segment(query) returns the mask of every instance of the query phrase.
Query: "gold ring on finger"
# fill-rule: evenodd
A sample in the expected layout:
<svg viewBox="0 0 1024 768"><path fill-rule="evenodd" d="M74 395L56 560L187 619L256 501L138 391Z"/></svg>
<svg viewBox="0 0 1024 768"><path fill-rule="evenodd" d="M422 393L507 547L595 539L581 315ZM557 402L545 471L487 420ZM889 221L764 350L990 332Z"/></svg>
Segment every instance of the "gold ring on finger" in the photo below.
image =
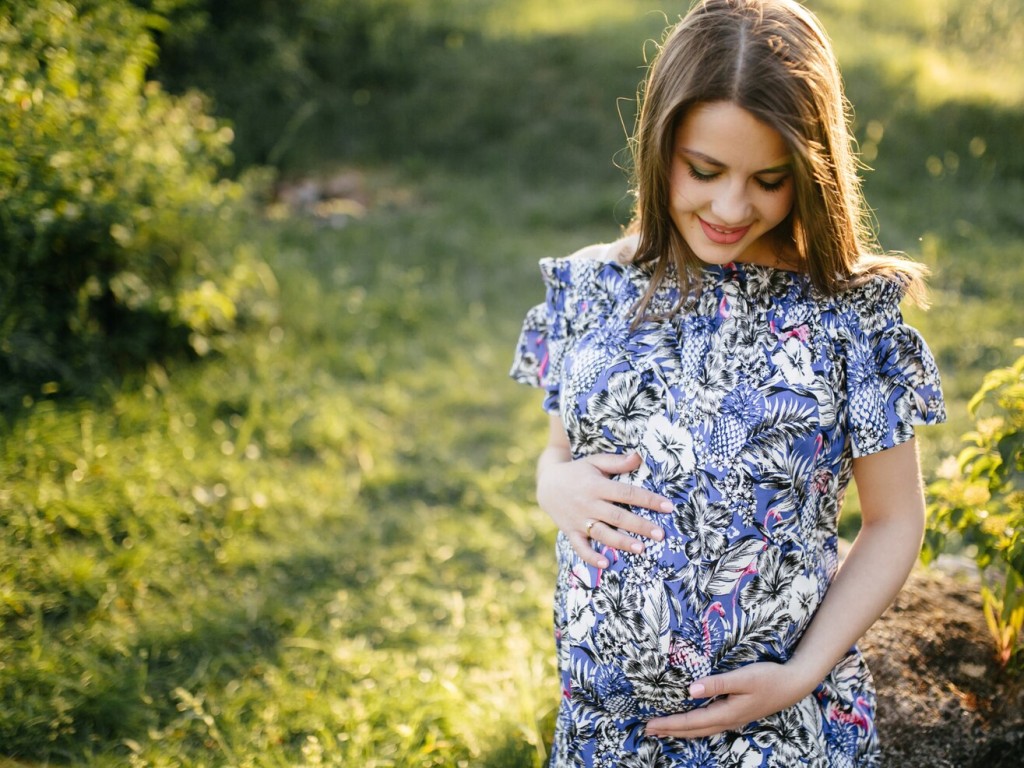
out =
<svg viewBox="0 0 1024 768"><path fill-rule="evenodd" d="M589 538L591 535L591 531L597 521L592 519L588 519L585 523L585 528L586 534Z"/></svg>

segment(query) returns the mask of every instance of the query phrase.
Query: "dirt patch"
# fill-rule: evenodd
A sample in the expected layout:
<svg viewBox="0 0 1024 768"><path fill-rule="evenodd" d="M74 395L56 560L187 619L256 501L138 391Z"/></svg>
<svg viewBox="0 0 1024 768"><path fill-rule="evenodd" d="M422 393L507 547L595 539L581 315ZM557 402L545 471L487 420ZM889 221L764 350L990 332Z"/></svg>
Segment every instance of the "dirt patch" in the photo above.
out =
<svg viewBox="0 0 1024 768"><path fill-rule="evenodd" d="M976 575L918 568L892 606L870 630L860 645L874 675L878 692L878 727L887 765L902 768L1021 768L1024 764L1024 678L1007 676L995 662L981 606Z"/></svg>

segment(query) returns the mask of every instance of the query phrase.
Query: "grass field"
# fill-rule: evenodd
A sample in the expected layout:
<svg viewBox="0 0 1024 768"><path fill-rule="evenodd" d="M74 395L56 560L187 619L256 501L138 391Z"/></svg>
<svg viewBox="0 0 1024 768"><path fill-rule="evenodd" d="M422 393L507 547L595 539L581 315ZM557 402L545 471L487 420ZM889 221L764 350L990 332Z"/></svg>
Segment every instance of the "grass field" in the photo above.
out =
<svg viewBox="0 0 1024 768"><path fill-rule="evenodd" d="M93 402L67 402L39 392L0 432L0 751L21 765L156 766L540 766L557 698L549 633L553 526L532 503L533 465L545 429L538 396L505 378L522 314L542 296L535 260L615 235L629 212L622 173L612 163L624 143L616 99L633 97L645 40L658 35L663 21L642 2L493 3L477 38L438 54L438 91L408 93L387 108L424 110L417 148L386 167L363 168L371 204L368 215L335 229L302 218L254 222L251 237L276 277L277 320L251 330L221 354L202 362L157 364ZM873 167L867 183L884 244L924 260L933 268L933 311L910 313L938 355L949 399L951 424L922 432L926 474L931 475L968 425L963 406L986 370L1013 359L1012 338L1024 335L1024 154L1024 72L1006 66L1024 38L1024 15L1015 2L907 2L880 12L877 2L814 2L835 37L857 111L857 135Z"/></svg>

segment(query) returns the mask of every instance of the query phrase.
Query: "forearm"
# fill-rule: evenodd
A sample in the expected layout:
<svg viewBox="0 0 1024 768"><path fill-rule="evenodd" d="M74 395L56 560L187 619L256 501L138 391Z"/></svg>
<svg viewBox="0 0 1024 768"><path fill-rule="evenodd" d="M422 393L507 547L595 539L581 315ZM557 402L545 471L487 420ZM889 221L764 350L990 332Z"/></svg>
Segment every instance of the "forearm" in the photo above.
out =
<svg viewBox="0 0 1024 768"><path fill-rule="evenodd" d="M862 527L841 567L787 666L811 687L820 682L886 609L903 586L918 557L924 528L924 504L916 458L916 449L911 445L891 450L888 464L877 461L863 469L858 479L863 515Z"/></svg>
<svg viewBox="0 0 1024 768"><path fill-rule="evenodd" d="M902 587L919 554L923 526L909 516L906 520L897 519L865 527L858 536L819 608L787 665L812 689L825 678L834 666L864 634L889 606Z"/></svg>

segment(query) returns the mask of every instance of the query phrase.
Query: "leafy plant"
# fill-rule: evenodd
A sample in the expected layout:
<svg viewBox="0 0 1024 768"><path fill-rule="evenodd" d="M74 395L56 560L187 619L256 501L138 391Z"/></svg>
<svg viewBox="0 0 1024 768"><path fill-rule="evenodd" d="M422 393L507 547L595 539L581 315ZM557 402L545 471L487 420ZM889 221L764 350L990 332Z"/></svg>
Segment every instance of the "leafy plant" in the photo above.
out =
<svg viewBox="0 0 1024 768"><path fill-rule="evenodd" d="M944 477L930 486L934 500L930 507L931 518L925 541L924 560L931 561L957 539L972 552L984 578L981 592L984 614L995 645L997 658L1003 666L1021 667L1021 631L1024 626L1024 489L1021 482L1024 475L1024 355L1010 366L991 371L967 406L975 421L975 429L963 436L964 446ZM1017 339L1016 346L1024 346L1024 339Z"/></svg>
<svg viewBox="0 0 1024 768"><path fill-rule="evenodd" d="M145 361L162 352L185 348L190 333L194 342L235 322L237 307L229 286L238 255L217 250L216 232L243 196L243 186L219 179L219 171L230 159L231 131L206 114L206 100L196 92L173 97L145 77L157 54L150 26L160 21L123 1L76 5L58 0L38 3L14 0L0 12L0 216L0 397L15 401L41 383L87 384L113 365Z"/></svg>

